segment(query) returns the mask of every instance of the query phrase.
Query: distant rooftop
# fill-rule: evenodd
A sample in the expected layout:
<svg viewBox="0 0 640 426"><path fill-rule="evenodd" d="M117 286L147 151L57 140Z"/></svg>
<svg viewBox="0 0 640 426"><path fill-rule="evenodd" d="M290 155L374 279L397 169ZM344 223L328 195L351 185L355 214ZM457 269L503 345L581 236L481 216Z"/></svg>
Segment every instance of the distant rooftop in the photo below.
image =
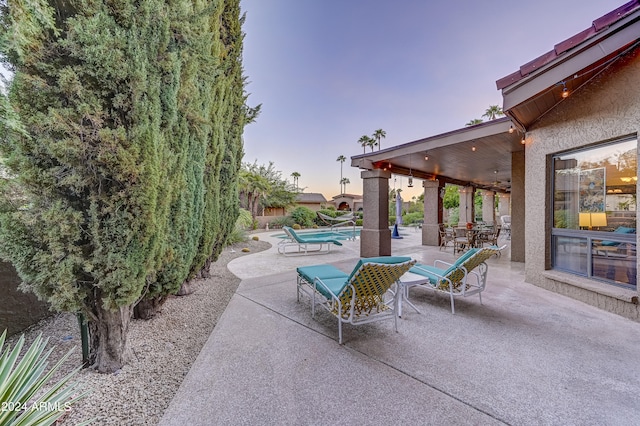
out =
<svg viewBox="0 0 640 426"><path fill-rule="evenodd" d="M297 196L296 201L299 203L326 203L327 201L323 194L319 193L299 193Z"/></svg>
<svg viewBox="0 0 640 426"><path fill-rule="evenodd" d="M358 194L353 194L343 193L345 194L340 194L332 197L334 200L338 198L344 197L349 198L356 200L360 200L364 197L362 195Z"/></svg>

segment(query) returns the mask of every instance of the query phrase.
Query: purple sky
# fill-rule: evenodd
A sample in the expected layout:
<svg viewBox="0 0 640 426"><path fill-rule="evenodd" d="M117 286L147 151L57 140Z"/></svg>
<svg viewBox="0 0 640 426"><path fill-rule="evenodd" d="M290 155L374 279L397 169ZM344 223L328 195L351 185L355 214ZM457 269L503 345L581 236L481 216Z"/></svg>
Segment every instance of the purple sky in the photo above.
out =
<svg viewBox="0 0 640 426"><path fill-rule="evenodd" d="M243 68L248 79L249 105L263 104L261 116L244 130L245 162L272 163L292 182L291 172L300 172L299 185L307 192L321 192L328 199L339 193L340 163L335 160L344 154L343 176L351 180L346 192L362 194L360 170L350 167L350 156L364 152L356 140L381 128L387 133L383 148L461 128L471 119L480 118L489 105L502 105L501 93L496 89L495 81L515 71L523 64L552 49L555 44L589 27L593 20L624 4L624 0L559 0L515 1L373 0L241 0L241 8L246 13ZM404 199L421 192L420 182L409 193L405 180L397 177L394 184L403 187Z"/></svg>

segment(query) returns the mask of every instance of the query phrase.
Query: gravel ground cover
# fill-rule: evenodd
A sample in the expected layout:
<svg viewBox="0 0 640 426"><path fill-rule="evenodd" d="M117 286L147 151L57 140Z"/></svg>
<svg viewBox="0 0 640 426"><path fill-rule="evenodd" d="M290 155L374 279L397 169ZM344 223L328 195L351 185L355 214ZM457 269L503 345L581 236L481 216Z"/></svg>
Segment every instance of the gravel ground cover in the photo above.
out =
<svg viewBox="0 0 640 426"><path fill-rule="evenodd" d="M235 258L268 249L271 245L267 242L249 240L226 248L217 261L211 265L210 278L194 280L192 287L194 292L187 296L175 296L168 299L159 313L151 320L132 320L128 336L132 354L132 360L120 370L112 374L100 374L90 369L81 370L74 380L79 381L91 394L78 403L59 421L59 425L75 425L83 420L94 419L92 425L156 425L215 326L241 281L227 269L227 263ZM78 322L75 315L64 313L55 315L42 321L24 333L28 344L39 334L49 338L49 347L55 346L48 365L53 364L73 347L74 353L55 377L60 377L78 366L81 362L81 346ZM11 347L18 336L13 336L7 342ZM248 248L250 252L243 252L242 248Z"/></svg>

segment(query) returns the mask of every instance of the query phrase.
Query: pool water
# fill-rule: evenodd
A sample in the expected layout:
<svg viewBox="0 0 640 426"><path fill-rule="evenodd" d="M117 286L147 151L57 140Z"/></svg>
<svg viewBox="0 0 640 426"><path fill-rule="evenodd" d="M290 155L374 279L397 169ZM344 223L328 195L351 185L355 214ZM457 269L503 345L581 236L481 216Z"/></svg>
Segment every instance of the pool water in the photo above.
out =
<svg viewBox="0 0 640 426"><path fill-rule="evenodd" d="M346 229L343 231L333 231L329 230L323 231L296 231L296 234L303 238L329 238L339 240L357 239L360 235L360 229L356 229L355 231L351 229ZM288 237L285 233L280 233L272 235L272 237L281 238L283 239Z"/></svg>

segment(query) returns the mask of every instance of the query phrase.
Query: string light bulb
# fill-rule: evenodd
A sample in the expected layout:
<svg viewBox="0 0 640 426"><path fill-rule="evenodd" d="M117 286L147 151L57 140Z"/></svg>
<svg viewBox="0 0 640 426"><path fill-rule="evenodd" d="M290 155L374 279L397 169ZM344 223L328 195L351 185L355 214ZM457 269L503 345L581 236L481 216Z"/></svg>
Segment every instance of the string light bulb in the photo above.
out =
<svg viewBox="0 0 640 426"><path fill-rule="evenodd" d="M563 88L561 92L561 97L563 98L567 98L570 94L569 90L566 86L566 82L564 81L562 81L556 84L556 86L558 86L562 85Z"/></svg>
<svg viewBox="0 0 640 426"><path fill-rule="evenodd" d="M429 156L428 153L425 153L424 159L426 160L424 161L428 161L429 160Z"/></svg>
<svg viewBox="0 0 640 426"><path fill-rule="evenodd" d="M521 140L521 144L524 145L526 144L526 141L524 136Z"/></svg>
<svg viewBox="0 0 640 426"><path fill-rule="evenodd" d="M514 131L513 125L510 125L510 127L508 131L511 135Z"/></svg>
<svg viewBox="0 0 640 426"><path fill-rule="evenodd" d="M471 150L474 152L476 151L476 146L474 146L476 145L472 146Z"/></svg>

